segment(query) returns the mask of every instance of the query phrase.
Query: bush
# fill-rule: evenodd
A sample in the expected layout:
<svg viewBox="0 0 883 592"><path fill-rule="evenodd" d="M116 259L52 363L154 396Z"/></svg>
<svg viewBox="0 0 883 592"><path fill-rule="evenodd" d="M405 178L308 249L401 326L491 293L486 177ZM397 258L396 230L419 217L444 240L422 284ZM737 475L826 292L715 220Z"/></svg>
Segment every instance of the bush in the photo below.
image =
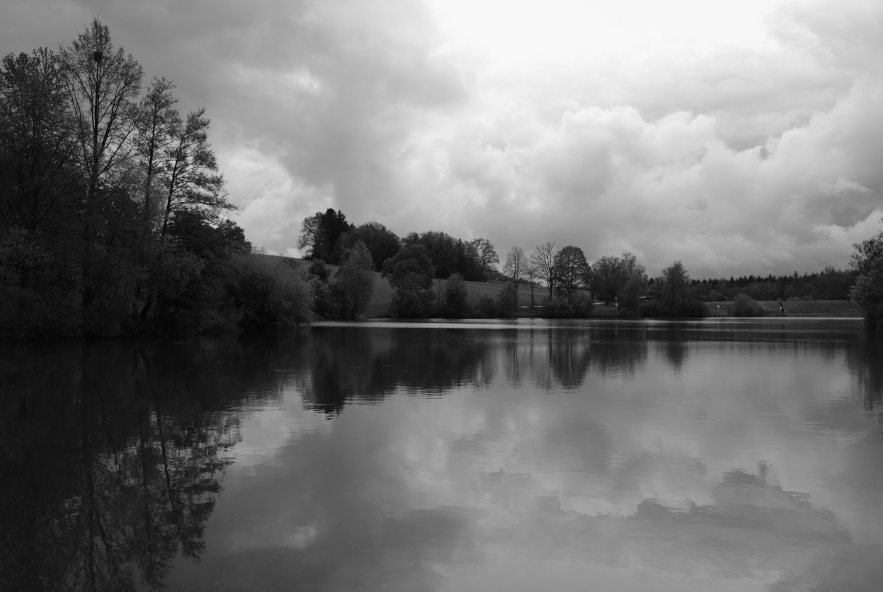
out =
<svg viewBox="0 0 883 592"><path fill-rule="evenodd" d="M441 291L440 306L440 313L442 317L449 318L464 318L470 316L470 308L468 302L468 292L460 274L453 274L447 281Z"/></svg>
<svg viewBox="0 0 883 592"><path fill-rule="evenodd" d="M696 299L688 299L680 302L676 305L673 311L675 317L700 318L709 316L708 309L704 302Z"/></svg>
<svg viewBox="0 0 883 592"><path fill-rule="evenodd" d="M401 318L427 318L432 316L435 295L431 290L427 289L414 292L412 291L396 290L393 294L389 312L390 316Z"/></svg>
<svg viewBox="0 0 883 592"><path fill-rule="evenodd" d="M238 281L237 298L241 311L240 325L243 329L251 330L274 326L289 326L307 324L314 318L310 306L313 301L310 284L295 271L275 258L257 255L245 255L237 258L234 263L240 270Z"/></svg>
<svg viewBox="0 0 883 592"><path fill-rule="evenodd" d="M714 302L721 302L728 301L728 298L723 294L714 290L712 290L708 296L708 300Z"/></svg>
<svg viewBox="0 0 883 592"><path fill-rule="evenodd" d="M501 318L511 318L515 316L515 300L516 290L514 284L510 282L506 284L499 293L497 298L498 308L498 316Z"/></svg>
<svg viewBox="0 0 883 592"><path fill-rule="evenodd" d="M499 303L491 297L485 294L482 294L473 300L471 307L475 318L496 318L499 314Z"/></svg>
<svg viewBox="0 0 883 592"><path fill-rule="evenodd" d="M591 298L584 294L576 294L571 300L570 304L574 318L588 318L592 316L593 310L593 303Z"/></svg>
<svg viewBox="0 0 883 592"><path fill-rule="evenodd" d="M761 317L767 315L767 311L762 308L757 302L745 293L739 293L734 300L730 312L731 316L738 317Z"/></svg>

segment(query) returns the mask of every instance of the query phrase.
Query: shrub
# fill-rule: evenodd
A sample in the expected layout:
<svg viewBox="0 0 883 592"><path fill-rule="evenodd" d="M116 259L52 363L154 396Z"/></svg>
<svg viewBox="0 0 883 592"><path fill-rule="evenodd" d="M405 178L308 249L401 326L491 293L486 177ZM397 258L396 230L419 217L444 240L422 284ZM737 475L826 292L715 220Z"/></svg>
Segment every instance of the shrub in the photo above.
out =
<svg viewBox="0 0 883 592"><path fill-rule="evenodd" d="M512 318L515 314L515 300L516 292L514 284L510 282L506 284L499 293L497 298L498 306L498 316L502 318Z"/></svg>
<svg viewBox="0 0 883 592"><path fill-rule="evenodd" d="M708 309L704 302L696 299L686 299L676 304L673 311L673 316L678 317L699 318L708 316Z"/></svg>
<svg viewBox="0 0 883 592"><path fill-rule="evenodd" d="M721 302L728 301L728 298L723 294L714 290L712 290L709 295L708 300L714 302Z"/></svg>
<svg viewBox="0 0 883 592"><path fill-rule="evenodd" d="M410 291L396 290L393 295L390 307L390 316L401 318L427 318L432 316L433 310L433 304L435 300L435 294L430 290Z"/></svg>
<svg viewBox="0 0 883 592"><path fill-rule="evenodd" d="M584 294L576 294L571 300L570 307L571 305L572 313L574 318L588 318L592 316L593 310L593 303L591 298Z"/></svg>
<svg viewBox="0 0 883 592"><path fill-rule="evenodd" d="M734 300L730 312L731 316L738 317L761 317L767 315L767 311L762 308L753 298L744 293L739 293Z"/></svg>
<svg viewBox="0 0 883 592"><path fill-rule="evenodd" d="M468 292L465 284L460 274L453 274L445 284L441 292L440 311L442 317L449 318L463 318L469 316L471 311L468 302Z"/></svg>
<svg viewBox="0 0 883 592"><path fill-rule="evenodd" d="M666 306L661 302L657 300L650 300L641 304L640 312L643 317L653 318L670 317L674 316L670 308Z"/></svg>
<svg viewBox="0 0 883 592"><path fill-rule="evenodd" d="M274 258L256 255L243 255L234 260L240 272L238 282L237 299L241 308L240 326L244 329L250 330L273 326L289 326L309 323L314 318L309 306L313 301L310 284L302 278L298 273Z"/></svg>
<svg viewBox="0 0 883 592"><path fill-rule="evenodd" d="M551 299L544 299L542 309L542 316L545 318L569 318L573 317L573 310L570 304L566 300L558 298L553 298Z"/></svg>
<svg viewBox="0 0 883 592"><path fill-rule="evenodd" d="M496 318L499 314L499 307L498 302L491 297L485 294L481 294L474 299L471 306L473 314L476 318Z"/></svg>

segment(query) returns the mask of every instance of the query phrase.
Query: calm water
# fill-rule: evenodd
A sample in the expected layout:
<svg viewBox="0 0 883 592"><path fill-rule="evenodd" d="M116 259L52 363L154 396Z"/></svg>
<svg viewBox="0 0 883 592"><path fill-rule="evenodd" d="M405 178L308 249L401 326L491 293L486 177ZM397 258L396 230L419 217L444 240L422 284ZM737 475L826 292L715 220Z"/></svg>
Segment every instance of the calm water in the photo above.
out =
<svg viewBox="0 0 883 592"><path fill-rule="evenodd" d="M0 590L305 590L480 591L663 590L880 591L883 586L883 337L874 337L856 320L790 320L732 322L519 324L323 325L284 336L205 338L183 342L105 343L0 351Z"/></svg>

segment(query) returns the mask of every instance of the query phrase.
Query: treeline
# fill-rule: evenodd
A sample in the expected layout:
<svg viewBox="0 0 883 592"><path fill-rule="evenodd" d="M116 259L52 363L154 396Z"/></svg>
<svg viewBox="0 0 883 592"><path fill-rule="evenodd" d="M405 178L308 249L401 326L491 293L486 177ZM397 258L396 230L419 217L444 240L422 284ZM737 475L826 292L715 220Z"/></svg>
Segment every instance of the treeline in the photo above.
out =
<svg viewBox="0 0 883 592"><path fill-rule="evenodd" d="M0 66L0 338L13 339L122 335L147 332L186 333L229 327L252 327L310 320L308 283L276 260L255 256L241 228L223 216L234 207L229 201L208 136L210 121L202 107L185 113L178 110L172 81L156 77L142 90L144 74L137 60L113 44L108 28L95 19L76 39L56 52L46 49L4 57Z"/></svg>
<svg viewBox="0 0 883 592"><path fill-rule="evenodd" d="M693 280L692 284L700 298L706 301L715 301L734 300L738 294L743 293L756 300L850 300L851 290L858 275L857 270L841 270L828 266L821 272L789 275L760 277L752 276L724 279Z"/></svg>

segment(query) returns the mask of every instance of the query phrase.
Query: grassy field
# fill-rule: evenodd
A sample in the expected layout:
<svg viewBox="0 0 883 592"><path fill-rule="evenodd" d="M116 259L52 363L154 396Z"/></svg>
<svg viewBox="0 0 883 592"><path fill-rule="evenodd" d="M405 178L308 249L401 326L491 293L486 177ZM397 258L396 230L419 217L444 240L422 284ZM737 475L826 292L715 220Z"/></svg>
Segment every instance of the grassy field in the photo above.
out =
<svg viewBox="0 0 883 592"><path fill-rule="evenodd" d="M831 300L816 300L814 301L785 301L786 316L861 316L857 306L849 301ZM382 278L380 272L373 272L375 277L374 293L366 311L366 318L386 317L391 302L393 291L389 282ZM534 288L534 300L538 309L531 310L529 306L531 302L530 287L519 286L519 301L520 309L516 316L521 317L530 317L539 315L539 307L547 291L543 288ZM505 284L498 282L465 282L471 300L484 294L495 299ZM728 316L732 302L708 302L707 305L712 316ZM615 317L617 311L614 306L605 306L596 302L594 316L604 318ZM759 301L757 303L772 314L779 314L779 301ZM306 267L311 262L298 259L288 259ZM448 280L435 280L437 290ZM337 272L338 266L326 265L332 273Z"/></svg>

